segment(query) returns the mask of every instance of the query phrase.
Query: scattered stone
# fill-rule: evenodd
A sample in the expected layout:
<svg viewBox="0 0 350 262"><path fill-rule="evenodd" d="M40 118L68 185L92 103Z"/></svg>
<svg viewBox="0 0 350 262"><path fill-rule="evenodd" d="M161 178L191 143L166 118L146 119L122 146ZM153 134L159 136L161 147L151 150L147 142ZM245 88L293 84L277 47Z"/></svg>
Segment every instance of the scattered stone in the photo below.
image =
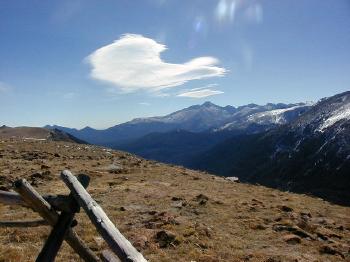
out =
<svg viewBox="0 0 350 262"><path fill-rule="evenodd" d="M42 164L41 167L42 171L44 169L50 169L50 166Z"/></svg>
<svg viewBox="0 0 350 262"><path fill-rule="evenodd" d="M337 251L332 247L328 245L323 245L325 246L321 246L319 251L320 251L321 254L329 254L333 255L337 254Z"/></svg>
<svg viewBox="0 0 350 262"><path fill-rule="evenodd" d="M149 242L146 236L142 235L138 236L135 236L135 238L133 242L133 244L138 251L140 251L148 247L149 243Z"/></svg>
<svg viewBox="0 0 350 262"><path fill-rule="evenodd" d="M274 225L273 228L276 231L287 231L292 233L300 237L304 238L308 238L314 240L315 238L314 236L307 232L303 230L297 226L282 225L278 224L280 225Z"/></svg>
<svg viewBox="0 0 350 262"><path fill-rule="evenodd" d="M238 177L227 177L224 179L232 182L239 183L240 183L240 181Z"/></svg>
<svg viewBox="0 0 350 262"><path fill-rule="evenodd" d="M280 258L276 257L271 257L266 260L263 262L282 262L282 260Z"/></svg>
<svg viewBox="0 0 350 262"><path fill-rule="evenodd" d="M107 166L102 168L102 170L108 171L109 173L113 174L117 174L124 173L125 171L125 170L121 165L117 164L111 164Z"/></svg>
<svg viewBox="0 0 350 262"><path fill-rule="evenodd" d="M306 211L302 212L300 212L300 216L303 218L308 219L308 218L312 218L312 216L310 212Z"/></svg>
<svg viewBox="0 0 350 262"><path fill-rule="evenodd" d="M204 205L208 202L209 198L205 195L203 194L199 194L201 195L197 195L195 198L195 201L199 202L200 205Z"/></svg>
<svg viewBox="0 0 350 262"><path fill-rule="evenodd" d="M250 261L250 258L251 260L254 256L251 254L247 254L249 255L244 255L242 258L243 261L246 262Z"/></svg>
<svg viewBox="0 0 350 262"><path fill-rule="evenodd" d="M121 184L121 182L113 181L109 181L108 184L110 187L114 187L113 186Z"/></svg>
<svg viewBox="0 0 350 262"><path fill-rule="evenodd" d="M28 161L32 161L36 159L42 158L46 158L44 156L40 156L39 153L35 152L28 152L23 155L22 156L23 159Z"/></svg>
<svg viewBox="0 0 350 262"><path fill-rule="evenodd" d="M44 178L43 173L35 172L37 173L33 173L31 176L30 174L30 179L32 180L39 179L43 179Z"/></svg>
<svg viewBox="0 0 350 262"><path fill-rule="evenodd" d="M155 236L156 241L159 245L160 248L166 248L170 246L174 246L179 244L180 243L179 240L176 239L176 235L172 232L167 230L160 230L162 231L158 231Z"/></svg>
<svg viewBox="0 0 350 262"><path fill-rule="evenodd" d="M279 209L284 212L291 212L294 210L292 208L285 205L281 205L283 206L279 206Z"/></svg>
<svg viewBox="0 0 350 262"><path fill-rule="evenodd" d="M181 209L183 207L187 206L187 205L186 201L176 201L178 202L174 202L174 203L170 205L173 207Z"/></svg>
<svg viewBox="0 0 350 262"><path fill-rule="evenodd" d="M171 200L174 201L179 201L183 200L183 198L174 196L174 198L173 196Z"/></svg>
<svg viewBox="0 0 350 262"><path fill-rule="evenodd" d="M193 211L192 212L196 215L200 215L200 212L195 208L191 210Z"/></svg>
<svg viewBox="0 0 350 262"><path fill-rule="evenodd" d="M42 174L46 179L50 177L49 176L51 175L51 172L48 170L47 170L43 172L42 173Z"/></svg>
<svg viewBox="0 0 350 262"><path fill-rule="evenodd" d="M250 206L252 207L249 207L249 211L254 212L258 211L256 210L258 209L254 206Z"/></svg>
<svg viewBox="0 0 350 262"><path fill-rule="evenodd" d="M343 258L345 258L345 256L339 251L335 248L329 245L324 245L320 247L319 252L322 254L335 255L339 255Z"/></svg>
<svg viewBox="0 0 350 262"><path fill-rule="evenodd" d="M315 223L323 225L335 225L335 221L334 220L322 217L316 217L318 218L314 218L311 220Z"/></svg>
<svg viewBox="0 0 350 262"><path fill-rule="evenodd" d="M180 223L176 220L174 215L169 212L164 212L158 213L154 211L148 212L150 214L154 216L155 217L153 217L144 222L146 228L151 229L159 228L165 225L179 225Z"/></svg>
<svg viewBox="0 0 350 262"><path fill-rule="evenodd" d="M325 240L325 241L330 239L331 238L343 239L342 238L342 236L328 229L321 227L316 230L316 232L317 236L323 240Z"/></svg>
<svg viewBox="0 0 350 262"><path fill-rule="evenodd" d="M261 201L256 199L252 199L253 204L251 204L255 206L258 205L264 206L264 203Z"/></svg>
<svg viewBox="0 0 350 262"><path fill-rule="evenodd" d="M336 229L342 231L344 231L344 226L341 225L336 228Z"/></svg>
<svg viewBox="0 0 350 262"><path fill-rule="evenodd" d="M298 236L293 234L289 234L284 236L283 235L283 240L289 244L297 244L301 243L301 238Z"/></svg>
<svg viewBox="0 0 350 262"><path fill-rule="evenodd" d="M259 224L254 224L250 225L250 228L254 230L265 230L267 227L265 225Z"/></svg>
<svg viewBox="0 0 350 262"><path fill-rule="evenodd" d="M42 183L38 181L45 180L52 180L51 173L49 170L45 170L47 171L33 173L29 178L30 183L34 186L39 185L37 184Z"/></svg>
<svg viewBox="0 0 350 262"><path fill-rule="evenodd" d="M220 200L215 200L214 203L218 205L222 205L225 203Z"/></svg>
<svg viewBox="0 0 350 262"><path fill-rule="evenodd" d="M311 223L309 219L306 218L308 217L300 217L302 218L298 219L297 226L304 230L308 231L309 232L315 232L315 230L316 230L318 226L315 224Z"/></svg>
<svg viewBox="0 0 350 262"><path fill-rule="evenodd" d="M200 223L196 223L195 225L195 229L200 236L204 236L210 238L212 237L213 233L213 232L212 228L207 226L207 225Z"/></svg>

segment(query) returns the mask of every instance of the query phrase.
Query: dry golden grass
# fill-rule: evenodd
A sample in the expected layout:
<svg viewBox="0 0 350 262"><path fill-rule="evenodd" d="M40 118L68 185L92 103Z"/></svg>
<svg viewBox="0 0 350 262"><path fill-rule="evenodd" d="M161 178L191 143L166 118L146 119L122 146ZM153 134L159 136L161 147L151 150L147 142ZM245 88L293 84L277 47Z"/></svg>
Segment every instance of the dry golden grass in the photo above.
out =
<svg viewBox="0 0 350 262"><path fill-rule="evenodd" d="M74 144L37 141L8 141L0 141L0 187L9 188L9 183L17 178L27 178L40 193L68 193L67 189L59 178L59 171L67 168L76 174L85 173L91 176L89 191L124 235L140 250L149 261L280 261L350 261L350 208L335 205L314 197L289 193L253 185L233 183L221 178L175 166L171 166L145 160L126 153L108 150L98 147ZM34 261L49 232L50 228L46 226L34 228L0 228L0 261ZM82 211L77 215L78 225L75 229L88 245L98 253L107 247L90 222ZM28 220L40 217L28 209L0 205L0 220ZM78 256L65 244L59 253L57 261L79 261ZM290 244L285 241L284 236L293 233L297 234L308 233L311 238L301 237L301 244ZM164 243L157 237L157 233L164 229L170 237ZM331 247L335 254L324 254L320 251L324 245ZM48 170L42 177L36 178L31 175L37 172L42 173ZM294 227L298 232L289 232ZM283 206L291 208L289 212Z"/></svg>

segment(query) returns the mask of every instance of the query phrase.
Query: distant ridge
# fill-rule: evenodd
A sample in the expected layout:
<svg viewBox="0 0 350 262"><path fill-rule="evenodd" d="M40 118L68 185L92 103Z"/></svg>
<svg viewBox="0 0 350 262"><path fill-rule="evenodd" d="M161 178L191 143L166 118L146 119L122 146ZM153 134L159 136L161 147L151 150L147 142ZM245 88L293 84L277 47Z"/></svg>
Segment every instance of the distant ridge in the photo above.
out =
<svg viewBox="0 0 350 262"><path fill-rule="evenodd" d="M35 140L39 140L46 141L44 140L53 141L59 141L76 143L83 144L87 144L87 142L77 138L70 134L64 132L58 129L49 129L37 127L8 127L4 125L0 127L0 138L3 139L15 138L20 139Z"/></svg>

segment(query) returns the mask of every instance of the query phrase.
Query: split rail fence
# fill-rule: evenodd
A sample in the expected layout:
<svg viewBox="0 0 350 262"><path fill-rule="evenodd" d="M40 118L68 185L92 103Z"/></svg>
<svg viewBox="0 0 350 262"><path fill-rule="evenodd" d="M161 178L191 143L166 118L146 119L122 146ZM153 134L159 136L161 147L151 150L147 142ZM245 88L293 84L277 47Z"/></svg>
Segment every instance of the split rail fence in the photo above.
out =
<svg viewBox="0 0 350 262"><path fill-rule="evenodd" d="M89 262L101 261L99 257L90 249L76 233L73 228L78 223L74 218L75 214L83 208L89 218L108 245L111 251L107 250L102 251L101 257L102 261L117 261L144 262L146 260L119 231L111 221L103 210L90 195L86 190L90 181L90 177L86 175L79 175L76 177L68 170L61 171L61 178L66 185L70 190L70 195L41 195L24 179L17 180L14 184L14 189L17 193L14 192L0 191L0 203L7 205L18 205L27 207L38 213L44 219L32 221L0 221L0 227L32 227L44 225L51 225L52 229L45 243L36 260L38 262L54 261L63 242L65 240L82 259Z"/></svg>

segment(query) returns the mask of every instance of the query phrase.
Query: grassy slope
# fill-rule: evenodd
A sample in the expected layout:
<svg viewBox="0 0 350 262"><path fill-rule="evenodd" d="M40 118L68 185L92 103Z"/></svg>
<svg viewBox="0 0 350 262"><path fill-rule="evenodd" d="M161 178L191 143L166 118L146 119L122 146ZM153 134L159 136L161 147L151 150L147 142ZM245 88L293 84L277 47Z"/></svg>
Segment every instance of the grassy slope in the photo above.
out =
<svg viewBox="0 0 350 262"><path fill-rule="evenodd" d="M260 186L232 183L222 178L174 166L170 166L137 158L129 154L91 146L41 141L0 141L0 187L9 188L9 183L19 177L26 178L42 193L68 193L58 175L60 170L68 168L76 173L83 172L92 176L89 191L102 207L124 235L151 261L296 261L349 261L350 231L350 208L334 205L322 200L303 195L282 192ZM34 229L0 228L0 261L33 261L38 253L49 232L49 228L44 226ZM97 253L106 247L85 215L81 212L78 216L79 225L75 229ZM289 244L283 239L289 232L275 230L277 225L292 226L298 225L316 239L301 238L301 244ZM0 205L0 220L22 220L39 217L26 209ZM155 237L156 233L165 229L176 234L176 241L165 248L160 248L159 243ZM67 245L60 251L58 261L77 261L77 257ZM332 246L339 254L333 255L321 254L319 250L324 245ZM209 200L202 205L196 198L200 194L207 196ZM41 178L31 175L37 172L42 173L46 171ZM291 212L283 211L282 205L292 208ZM329 240L317 238L318 233ZM303 215L300 213L308 213L311 217Z"/></svg>

